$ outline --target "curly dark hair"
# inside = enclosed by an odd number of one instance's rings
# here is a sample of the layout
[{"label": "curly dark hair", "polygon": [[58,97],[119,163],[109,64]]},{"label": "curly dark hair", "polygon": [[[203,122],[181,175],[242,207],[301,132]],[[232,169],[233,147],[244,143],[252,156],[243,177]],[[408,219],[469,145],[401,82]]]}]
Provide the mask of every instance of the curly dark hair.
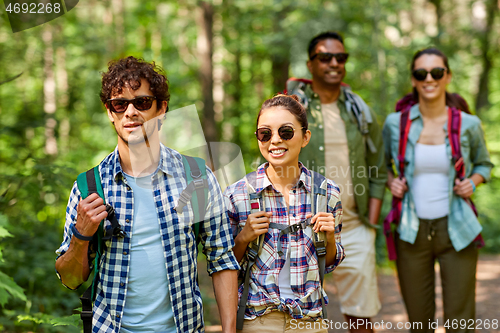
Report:
[{"label": "curly dark hair", "polygon": [[168,82],[164,70],[153,62],[149,63],[140,58],[130,57],[112,61],[108,64],[108,71],[102,74],[102,86],[100,96],[102,102],[104,105],[111,96],[122,93],[124,86],[128,85],[134,90],[140,89],[141,84],[141,79],[148,81],[150,85],[150,89],[157,100],[157,106],[163,101],[169,101],[170,97]]}]

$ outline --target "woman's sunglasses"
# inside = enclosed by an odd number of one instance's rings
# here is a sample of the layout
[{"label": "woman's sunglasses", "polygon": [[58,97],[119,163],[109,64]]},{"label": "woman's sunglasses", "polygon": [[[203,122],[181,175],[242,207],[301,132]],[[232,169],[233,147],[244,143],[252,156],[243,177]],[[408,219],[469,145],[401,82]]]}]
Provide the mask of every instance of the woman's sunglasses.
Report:
[{"label": "woman's sunglasses", "polygon": [[438,80],[442,78],[443,77],[446,70],[445,68],[437,67],[434,68],[430,70],[432,71],[428,71],[424,69],[417,69],[412,72],[413,77],[417,80],[420,81],[424,81],[427,77],[428,73],[429,75],[429,72],[434,80]]},{"label": "woman's sunglasses", "polygon": [[[278,135],[279,135],[281,139],[286,141],[291,139],[293,138],[295,129],[291,126],[285,125],[286,126],[281,126],[278,130]],[[256,136],[258,140],[262,142],[266,142],[270,140],[272,136],[272,130],[268,128],[259,128],[255,133]],[[304,129],[304,127],[301,128]]]},{"label": "woman's sunglasses", "polygon": [[152,96],[142,96],[131,99],[121,99],[123,98],[110,99],[107,101],[107,105],[110,110],[116,113],[122,113],[126,111],[131,102],[135,108],[140,111],[144,111],[148,110],[152,107],[153,103],[157,99]]},{"label": "woman's sunglasses", "polygon": [[317,57],[320,62],[325,63],[329,63],[333,57],[335,57],[338,64],[344,64],[347,60],[350,54],[346,53],[326,53],[320,52],[322,53],[317,53],[310,57],[311,61],[315,59]]}]

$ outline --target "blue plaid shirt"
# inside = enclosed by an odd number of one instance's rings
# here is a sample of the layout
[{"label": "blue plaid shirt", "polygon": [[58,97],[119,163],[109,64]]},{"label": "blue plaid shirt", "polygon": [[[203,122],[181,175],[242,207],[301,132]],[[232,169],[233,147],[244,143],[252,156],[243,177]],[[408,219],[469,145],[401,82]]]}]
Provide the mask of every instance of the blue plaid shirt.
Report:
[{"label": "blue plaid shirt", "polygon": [[[319,270],[315,247],[311,235],[312,230],[300,230],[295,234],[286,235],[279,237],[280,230],[270,228],[265,237],[262,249],[251,271],[249,291],[245,319],[253,319],[273,311],[281,311],[289,313],[293,318],[316,318],[321,315],[322,306],[321,301]],[[301,171],[298,183],[289,191],[289,206],[287,207],[284,196],[273,187],[265,172],[268,162],[257,168],[256,193],[264,191],[264,204],[266,212],[272,212],[271,222],[287,225],[299,223],[305,219],[307,214],[311,212],[311,172],[300,163]],[[244,226],[251,211],[245,178],[225,189],[224,193],[229,211],[229,216],[234,237],[239,233]],[[335,224],[337,253],[335,262],[326,268],[325,274],[333,271],[345,257],[344,249],[341,244],[342,212],[339,189],[332,180],[328,180],[327,191],[328,202],[327,211],[333,214]],[[280,257],[277,253],[278,240],[280,238],[284,254],[290,250],[290,284],[296,299],[284,299],[280,297],[278,281],[280,271],[285,265],[286,257]],[[248,263],[246,256],[242,259],[242,269],[245,270]],[[239,288],[239,295],[240,299],[243,291],[243,283]],[[327,294],[322,290],[324,296],[327,302]]]},{"label": "blue plaid shirt", "polygon": [[[166,270],[175,322],[178,332],[204,332],[202,301],[197,279],[197,247],[194,232],[192,227],[193,213],[190,202],[179,215],[174,209],[180,194],[187,185],[181,156],[178,152],[161,145],[161,155],[158,171],[152,175],[153,191],[164,251]],[[133,219],[133,194],[123,174],[119,160],[118,147],[108,156],[99,164],[100,175],[106,202],[113,206],[122,229],[127,233],[127,237],[119,239],[115,237],[107,244],[107,250],[103,253],[100,263],[100,277],[97,287],[97,293],[93,309],[93,332],[119,332],[127,290]],[[234,245],[221,191],[218,183],[212,172],[207,168],[209,188],[209,201],[204,221],[200,230],[201,241],[207,260],[207,270],[209,274],[224,270],[238,270],[239,266],[232,251]],[[76,223],[77,207],[80,197],[80,193],[75,182],[68,202],[63,242],[56,252],[60,257],[68,250],[72,235],[70,228],[71,223]],[[155,297],[155,295],[144,295],[144,297]],[[106,219],[106,225],[111,224]]]}]

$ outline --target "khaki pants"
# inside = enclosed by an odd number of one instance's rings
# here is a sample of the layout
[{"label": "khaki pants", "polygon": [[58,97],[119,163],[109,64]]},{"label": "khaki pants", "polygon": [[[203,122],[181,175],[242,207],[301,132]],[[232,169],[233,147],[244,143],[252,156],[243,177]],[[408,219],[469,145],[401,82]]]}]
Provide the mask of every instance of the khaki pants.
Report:
[{"label": "khaki pants", "polygon": [[[474,243],[459,252],[454,249],[449,237],[447,217],[434,220],[427,220],[421,219],[419,229],[415,243],[411,244],[398,239],[396,240],[398,273],[402,295],[406,306],[410,322],[422,324],[410,332],[434,332],[429,326],[429,321],[434,321],[435,311],[435,272],[434,268],[435,260],[439,261],[443,293],[444,315],[444,323],[448,320],[475,320],[475,298],[476,268],[478,257],[478,251]],[[473,332],[475,330],[459,329],[452,332]]]},{"label": "khaki pants", "polygon": [[360,225],[347,231],[342,231],[342,242],[346,255],[345,259],[333,272],[334,281],[340,302],[340,309],[343,314],[357,317],[368,318],[375,316],[381,308],[381,304],[379,300],[376,271],[375,244],[376,233],[374,229],[361,224]]},{"label": "khaki pants", "polygon": [[256,318],[252,320],[245,320],[244,322],[243,329],[236,332],[241,333],[282,333],[286,332],[297,333],[327,333],[328,331],[327,326],[320,321],[315,321],[315,322],[298,319],[294,319],[288,314],[279,311],[275,311],[268,314]]}]

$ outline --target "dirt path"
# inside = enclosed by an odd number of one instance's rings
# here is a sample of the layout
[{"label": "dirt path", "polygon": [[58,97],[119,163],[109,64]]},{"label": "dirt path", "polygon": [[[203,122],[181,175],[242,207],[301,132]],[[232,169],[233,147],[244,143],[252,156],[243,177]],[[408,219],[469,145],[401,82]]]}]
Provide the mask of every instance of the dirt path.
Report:
[{"label": "dirt path", "polygon": [[[500,326],[500,255],[480,255],[477,273],[476,308],[476,320],[477,324],[496,319]],[[408,325],[408,320],[401,296],[395,271],[386,269],[378,273],[379,292],[382,304],[382,310],[373,320],[374,328],[377,333],[392,332],[410,332],[407,328],[397,329],[397,325]],[[204,296],[205,316],[207,327],[207,332],[220,332],[219,317],[211,286],[211,279],[207,276],[204,268],[200,267],[200,282]],[[330,326],[330,332],[343,333],[349,332],[342,328],[343,317],[340,313],[338,302],[333,284],[328,282],[332,277],[328,275],[326,289],[330,299],[328,307],[328,316],[331,321]],[[442,306],[439,274],[437,274],[436,292],[437,296],[436,308],[437,306],[436,316],[439,326],[435,333],[445,333]],[[500,328],[485,328],[486,324],[481,324],[482,329],[477,328],[477,333],[487,333],[500,332]],[[200,260],[200,266],[205,266]],[[387,328],[392,325],[392,329]]]}]

